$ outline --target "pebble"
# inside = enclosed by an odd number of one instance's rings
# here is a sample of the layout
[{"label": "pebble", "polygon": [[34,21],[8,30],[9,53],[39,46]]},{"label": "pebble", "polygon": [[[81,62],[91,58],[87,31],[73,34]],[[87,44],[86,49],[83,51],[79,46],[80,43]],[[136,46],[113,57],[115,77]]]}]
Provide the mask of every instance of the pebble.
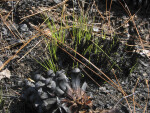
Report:
[{"label": "pebble", "polygon": [[145,71],[143,74],[144,77],[147,77],[148,75]]},{"label": "pebble", "polygon": [[4,26],[2,29],[2,34],[4,35],[8,35],[8,31]]},{"label": "pebble", "polygon": [[21,24],[20,26],[20,30],[23,32],[25,32],[29,31],[29,29],[27,25],[25,24]]},{"label": "pebble", "polygon": [[58,4],[59,3],[63,1],[61,0],[53,0],[54,2]]}]

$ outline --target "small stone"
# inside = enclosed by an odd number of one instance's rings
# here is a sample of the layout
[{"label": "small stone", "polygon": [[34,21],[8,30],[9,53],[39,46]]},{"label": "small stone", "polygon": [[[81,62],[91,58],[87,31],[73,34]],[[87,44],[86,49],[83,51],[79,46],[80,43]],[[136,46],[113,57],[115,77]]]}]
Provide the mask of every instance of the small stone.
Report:
[{"label": "small stone", "polygon": [[123,85],[127,84],[123,81],[122,83],[121,81],[122,85]]},{"label": "small stone", "polygon": [[25,24],[21,24],[20,27],[21,31],[25,32],[29,30],[27,25]]},{"label": "small stone", "polygon": [[[17,84],[19,86],[23,86],[23,82],[22,81],[18,81]],[[35,87],[34,83],[32,87]]]},{"label": "small stone", "polygon": [[57,5],[59,3],[63,1],[61,0],[53,0]]},{"label": "small stone", "polygon": [[147,77],[148,75],[145,71],[143,74],[144,77]]},{"label": "small stone", "polygon": [[94,32],[99,32],[100,31],[98,27],[94,26],[93,29]]},{"label": "small stone", "polygon": [[27,31],[29,32],[25,32],[20,36],[24,37],[28,37],[32,36],[33,32],[31,31]]},{"label": "small stone", "polygon": [[99,90],[102,91],[106,91],[106,87],[99,87]]},{"label": "small stone", "polygon": [[8,31],[4,26],[2,29],[2,34],[4,35],[8,35]]}]

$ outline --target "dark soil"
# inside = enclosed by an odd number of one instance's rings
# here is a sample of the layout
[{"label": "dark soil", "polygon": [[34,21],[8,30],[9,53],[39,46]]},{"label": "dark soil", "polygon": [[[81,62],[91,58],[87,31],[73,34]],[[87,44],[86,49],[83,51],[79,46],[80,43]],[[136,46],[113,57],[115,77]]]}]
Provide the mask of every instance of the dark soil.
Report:
[{"label": "dark soil", "polygon": [[[109,13],[106,13],[106,6],[105,1],[96,0],[96,4],[100,12],[105,18],[104,21],[96,10],[92,0],[85,0],[84,10],[89,12],[89,23],[94,16],[95,18],[95,22],[99,24],[93,27],[93,32],[96,32],[92,37],[99,39],[98,45],[102,45],[101,46],[104,52],[95,53],[96,46],[88,53],[84,56],[88,59],[90,56],[90,61],[109,77],[110,77],[112,81],[121,86],[125,93],[127,98],[128,104],[126,101],[122,92],[117,89],[110,81],[110,79],[107,83],[104,79],[108,79],[104,75],[97,70],[82,58],[76,54],[76,57],[86,65],[79,63],[79,67],[83,76],[85,77],[81,77],[81,82],[88,82],[88,87],[86,93],[92,97],[93,103],[92,109],[96,112],[101,113],[102,110],[107,110],[116,109],[123,113],[129,113],[135,109],[136,113],[141,113],[145,110],[146,113],[150,113],[150,96],[149,98],[150,89],[147,84],[150,84],[150,50],[150,32],[149,28],[150,26],[150,13],[149,15],[150,6],[149,2],[145,5],[141,5],[141,10],[137,12],[140,7],[137,2],[134,6],[133,4],[128,2],[128,5],[132,15],[135,14],[134,21],[138,30],[144,45],[145,50],[143,50],[139,38],[132,21],[127,22],[126,24],[121,27],[120,26],[126,22],[129,18],[128,14],[122,7],[119,2],[113,2],[111,7],[110,20],[110,25],[113,31],[114,30],[116,35],[114,39],[108,38],[112,35],[109,31],[111,30],[108,27],[108,19]],[[46,48],[45,41],[41,40],[45,36],[41,35],[36,37],[15,56],[3,69],[8,68],[11,73],[11,77],[0,80],[0,84],[2,89],[0,95],[0,112],[5,113],[35,113],[40,112],[32,106],[32,104],[25,101],[21,98],[25,88],[23,82],[25,79],[29,77],[33,79],[35,74],[40,73],[38,74],[46,75],[46,71],[36,60],[40,61],[40,58],[46,57]],[[6,1],[1,1],[0,4],[0,31],[1,35],[0,40],[0,59],[3,63],[15,54],[23,44],[38,33],[39,33],[33,26],[38,26],[44,21],[40,14],[33,16],[22,21],[22,18],[28,15],[35,13],[37,8],[37,10],[53,6],[59,3],[60,0],[38,0],[40,1],[32,0],[23,0],[16,4],[18,2]],[[73,66],[73,59],[65,52],[59,47],[57,54],[59,59],[57,63],[59,70],[64,69],[68,78]],[[51,20],[59,23],[60,14],[62,10],[62,5],[56,9],[50,15]],[[91,42],[84,43],[84,40],[79,46],[77,50],[80,53],[82,53],[83,49],[88,47]],[[80,14],[80,6],[82,2],[78,2],[74,1],[76,10],[76,14]],[[68,11],[71,11],[73,7],[73,2],[70,0],[66,3],[67,5]],[[98,36],[97,34],[101,34],[102,29],[107,38],[102,40],[102,36]],[[103,79],[85,67],[88,66],[93,70],[104,78]],[[69,41],[71,29],[66,37]],[[86,74],[87,72],[94,80],[93,82]],[[134,107],[133,99],[133,95],[136,103]],[[75,55],[72,51],[69,51],[74,57]],[[26,56],[25,53],[29,51],[30,51]],[[66,50],[70,50],[68,48],[64,47]],[[116,81],[115,74],[118,78]],[[100,86],[100,87],[95,83],[97,82]],[[9,15],[6,21],[7,14]],[[11,14],[8,13],[12,10]],[[72,44],[73,47],[76,44]],[[63,47],[62,45],[59,46]],[[108,59],[107,54],[109,57]]]}]

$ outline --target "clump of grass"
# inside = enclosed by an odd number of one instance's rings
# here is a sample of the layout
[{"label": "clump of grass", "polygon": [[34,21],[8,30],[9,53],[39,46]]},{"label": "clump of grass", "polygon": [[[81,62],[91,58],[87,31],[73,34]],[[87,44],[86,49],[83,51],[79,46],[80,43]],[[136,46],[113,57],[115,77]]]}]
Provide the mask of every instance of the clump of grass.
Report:
[{"label": "clump of grass", "polygon": [[[44,15],[43,17],[45,21],[44,21],[47,25],[51,33],[51,37],[54,37],[49,40],[49,41],[47,40],[45,41],[48,48],[48,54],[46,59],[42,60],[43,63],[36,61],[41,64],[46,70],[51,69],[54,71],[56,71],[58,68],[58,64],[55,62],[58,62],[58,58],[57,54],[58,50],[58,41],[62,42],[62,44],[68,44],[67,41],[66,32],[67,29],[65,28],[72,28],[67,31],[70,33],[71,33],[71,44],[69,44],[74,50],[79,51],[79,47],[82,43],[83,45],[83,41],[87,43],[89,41],[92,39],[92,27],[89,27],[87,23],[87,19],[88,19],[86,16],[82,15],[78,18],[74,18],[76,17],[74,15],[73,18],[72,26],[69,26],[67,22],[66,25],[67,27],[63,27],[62,17],[61,20],[60,26],[56,26],[58,25],[52,20],[50,21],[47,15]],[[82,51],[82,54],[86,54],[88,52],[90,53],[92,49],[91,50],[92,45],[88,45],[90,46],[88,48],[84,48],[84,51]],[[73,68],[76,64],[78,68],[78,62],[73,62]],[[67,21],[67,16],[66,19]],[[76,57],[76,52],[75,55]]]},{"label": "clump of grass", "polygon": [[48,40],[45,37],[45,42],[47,49],[48,52],[46,52],[46,58],[42,58],[44,59],[41,58],[41,61],[42,62],[40,62],[36,60],[39,64],[40,64],[47,70],[52,69],[55,73],[58,69],[58,63],[57,65],[58,59],[57,53],[58,49],[57,40],[62,42],[65,43],[65,35],[66,29],[63,29],[62,26],[62,20],[61,23],[60,29],[57,29],[57,25],[55,24],[53,20],[51,20],[51,23],[49,20],[47,16],[48,15],[42,15],[42,17],[43,17],[45,21],[44,21],[47,25],[50,31],[51,31],[51,36],[55,39],[50,38],[52,39]]},{"label": "clump of grass", "polygon": [[[90,62],[91,58],[91,55],[89,54],[93,51],[95,55],[100,56],[98,55],[102,53],[102,58],[107,57],[112,63],[111,69],[115,64],[120,70],[121,70],[119,66],[116,63],[109,55],[111,52],[113,48],[117,43],[117,41],[115,35],[112,38],[112,44],[109,44],[107,48],[107,50],[103,50],[104,45],[99,45],[100,40],[96,37],[93,34],[93,24],[92,26],[88,24],[88,16],[82,12],[81,12],[79,16],[75,16],[75,12],[73,10],[73,20],[71,24],[68,24],[68,18],[70,18],[66,16],[65,19],[66,24],[64,28],[63,24],[64,20],[61,18],[59,26],[58,24],[56,24],[51,18],[51,22],[50,20],[48,16],[49,15],[44,14],[43,19],[44,17],[44,21],[47,25],[50,31],[51,35],[52,38],[48,41],[46,41],[46,44],[48,48],[48,55],[46,59],[44,59],[44,63],[42,65],[46,70],[51,69],[54,71],[55,71],[59,68],[57,63],[58,61],[58,54],[57,56],[58,50],[58,41],[62,42],[62,46],[64,44],[66,44],[73,48],[76,52],[77,51],[82,55],[87,57]],[[71,43],[67,43],[68,37],[66,37],[66,30],[70,33]],[[102,30],[102,37],[103,41],[107,40],[106,35]],[[73,60],[73,67],[78,67],[78,62],[74,62]],[[100,57],[99,57],[95,60],[99,61]],[[76,53],[74,53],[74,56],[77,57]],[[63,10],[62,12],[62,16],[63,18]],[[93,21],[95,20],[93,17]]]},{"label": "clump of grass", "polygon": [[[76,51],[80,51],[82,55],[84,55],[89,52],[90,53],[93,47],[91,43],[90,42],[92,39],[92,27],[90,26],[88,26],[88,17],[86,15],[80,14],[82,15],[78,17],[80,18],[75,18],[73,15],[73,20],[75,21],[76,19],[77,23],[76,21],[76,25],[74,21],[73,23],[72,34],[73,39],[73,43],[72,48]],[[82,51],[80,47],[83,47],[84,45],[84,48],[82,48]],[[76,57],[76,52],[75,55]],[[90,56],[89,59],[90,61]]]}]

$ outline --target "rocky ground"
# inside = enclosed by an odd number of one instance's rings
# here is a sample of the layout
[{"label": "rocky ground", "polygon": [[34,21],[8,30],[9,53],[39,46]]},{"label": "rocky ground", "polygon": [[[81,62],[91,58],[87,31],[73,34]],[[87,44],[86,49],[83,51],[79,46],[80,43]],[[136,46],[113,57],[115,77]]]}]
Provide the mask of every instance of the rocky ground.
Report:
[{"label": "rocky ground", "polygon": [[[92,24],[92,18],[95,17],[95,21],[93,25],[92,34],[95,39],[98,39],[98,45],[100,45],[105,52],[94,53],[95,48],[85,55],[86,59],[90,57],[90,61],[101,70],[97,70],[84,59],[77,56],[78,59],[84,63],[84,64],[79,63],[79,67],[82,77],[80,77],[82,85],[85,81],[88,86],[84,92],[88,95],[86,98],[90,97],[86,108],[82,109],[81,104],[77,105],[79,110],[74,112],[79,112],[114,113],[128,113],[133,112],[140,113],[144,112],[149,113],[150,111],[149,91],[150,69],[150,33],[149,29],[150,15],[149,13],[150,7],[149,3],[143,2],[142,8],[138,11],[140,7],[139,3],[128,3],[128,5],[132,15],[134,15],[134,22],[132,20],[128,21],[130,17],[120,4],[119,2],[113,2],[112,4],[110,13],[105,11],[109,11],[109,6],[110,2],[107,2],[108,8],[106,8],[105,0],[101,1],[95,0],[96,7],[93,0],[85,0],[85,2],[78,2],[75,0],[74,5],[75,15],[80,14],[81,6],[88,14],[89,18],[87,23]],[[31,97],[36,97],[31,95],[38,92],[41,87],[43,88],[44,94],[49,96],[38,97],[45,103],[45,98],[48,99],[52,97],[58,97],[61,101],[61,97],[70,98],[63,94],[59,96],[60,90],[56,93],[56,90],[52,90],[55,95],[45,94],[50,90],[44,87],[48,87],[46,80],[49,75],[47,72],[35,59],[39,60],[46,56],[46,46],[44,36],[40,31],[36,29],[44,21],[40,13],[36,15],[32,15],[36,13],[50,8],[52,10],[47,13],[48,17],[56,23],[60,24],[62,8],[65,1],[57,0],[32,0],[12,1],[2,0],[0,3],[0,34],[1,32],[0,41],[0,66],[4,65],[8,59],[12,59],[0,70],[0,83],[1,87],[0,96],[0,112],[5,113],[38,113],[47,112],[51,113],[52,109],[49,110],[49,107],[44,108],[36,107],[33,101]],[[60,49],[58,49],[57,54],[59,57],[58,64],[59,70],[55,73],[57,76],[51,79],[57,84],[57,88],[61,88],[58,71],[64,69],[63,73],[67,74],[68,80],[66,87],[70,87],[74,89],[70,77],[73,68],[72,64],[73,60],[69,55]],[[65,10],[66,15],[71,15],[71,11],[73,10],[73,4],[72,0],[67,0]],[[59,112],[72,112],[65,109],[69,109],[57,101],[60,110],[52,111]],[[82,52],[82,48],[88,47],[88,41],[84,46],[83,42],[79,47],[78,52]],[[34,76],[40,74],[44,79],[37,80]],[[104,72],[110,79],[109,81],[100,71]],[[33,86],[33,90],[37,90],[26,94]],[[116,38],[112,39],[108,37],[115,35]],[[105,34],[106,38],[104,41],[102,33]],[[45,30],[46,25],[41,25]],[[30,43],[23,47],[23,45],[28,42]],[[75,55],[72,51],[68,51],[73,55]],[[69,40],[69,35],[66,35],[67,39]],[[101,75],[104,79],[98,76],[96,75]],[[45,107],[47,105],[38,104]],[[42,83],[47,85],[41,86]],[[89,70],[86,66],[90,66]],[[62,90],[68,94],[66,90]],[[53,105],[57,108],[57,104]],[[137,27],[135,29],[134,23]],[[40,109],[46,110],[44,112]],[[31,17],[25,17],[31,15]],[[33,36],[37,36],[34,39]],[[68,50],[67,46],[65,50]],[[92,81],[90,77],[93,77]],[[26,78],[32,78],[30,80]],[[92,108],[90,105],[92,102]],[[48,107],[51,104],[47,104]],[[35,83],[32,82],[33,79]],[[117,78],[116,80],[115,74]]]}]

